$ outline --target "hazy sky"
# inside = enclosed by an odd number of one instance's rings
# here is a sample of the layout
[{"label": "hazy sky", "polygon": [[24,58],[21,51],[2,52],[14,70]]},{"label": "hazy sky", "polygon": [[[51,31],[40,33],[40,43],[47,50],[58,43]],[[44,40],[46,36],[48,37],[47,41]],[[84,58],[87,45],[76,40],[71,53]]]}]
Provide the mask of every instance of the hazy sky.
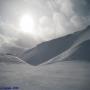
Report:
[{"label": "hazy sky", "polygon": [[[28,43],[28,40],[31,41],[30,43],[34,43],[33,39],[34,40],[38,42],[40,39],[41,38],[43,40],[47,40],[58,37],[83,29],[89,25],[90,25],[90,0],[0,0],[0,29],[1,37],[7,37],[10,39],[4,39],[6,40],[5,42],[9,40],[16,42],[16,44],[21,44]],[[33,17],[35,21],[35,28],[36,32],[38,32],[36,36],[32,38],[31,38],[32,36],[31,35],[27,37],[23,34],[18,33],[17,31],[19,31],[18,19],[19,19],[21,15],[25,14],[26,13],[30,13]],[[25,40],[29,37],[29,39]],[[32,44],[27,44],[30,45]],[[11,39],[12,36],[12,40]],[[38,40],[35,40],[36,39]]]}]

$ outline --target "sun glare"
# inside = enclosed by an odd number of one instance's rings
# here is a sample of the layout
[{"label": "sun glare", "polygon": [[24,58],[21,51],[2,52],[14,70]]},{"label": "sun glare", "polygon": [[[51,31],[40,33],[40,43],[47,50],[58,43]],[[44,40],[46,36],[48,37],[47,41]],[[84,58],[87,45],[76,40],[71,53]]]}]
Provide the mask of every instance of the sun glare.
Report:
[{"label": "sun glare", "polygon": [[20,18],[20,23],[19,21],[21,31],[25,33],[31,33],[31,34],[35,33],[33,29],[34,29],[34,22],[33,17],[28,14],[24,14],[26,15],[22,15]]}]

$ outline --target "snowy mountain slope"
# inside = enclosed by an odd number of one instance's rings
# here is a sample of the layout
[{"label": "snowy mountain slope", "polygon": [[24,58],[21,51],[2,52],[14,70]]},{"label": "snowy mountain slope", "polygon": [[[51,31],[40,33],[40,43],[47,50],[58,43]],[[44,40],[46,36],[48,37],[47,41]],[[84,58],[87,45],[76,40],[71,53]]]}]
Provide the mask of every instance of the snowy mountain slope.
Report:
[{"label": "snowy mountain slope", "polygon": [[[73,45],[68,49],[59,55],[53,58],[47,62],[45,63],[53,63],[59,61],[65,60],[66,59],[77,50],[79,45],[84,42],[88,40],[90,40],[90,27],[88,26],[85,30],[81,31],[81,33],[78,38],[78,39],[74,41]],[[90,46],[88,46],[88,49],[90,49]],[[88,56],[87,55],[87,57],[88,57]]]},{"label": "snowy mountain slope", "polygon": [[26,63],[26,62],[17,57],[10,55],[8,55],[0,54],[0,63],[7,63],[5,64],[9,63],[7,64],[11,63],[15,64],[22,63]]},{"label": "snowy mountain slope", "polygon": [[75,52],[71,54],[68,58],[65,59],[67,60],[79,60],[84,61],[82,60],[86,61],[90,61],[90,40],[86,40],[88,41],[85,41],[76,47],[77,48]]},{"label": "snowy mountain slope", "polygon": [[85,30],[79,31],[69,35],[65,36],[61,38],[59,38],[49,41],[42,43],[37,46],[36,47],[29,50],[24,53],[22,57],[23,60],[32,65],[38,65],[44,63],[44,62],[49,63],[55,62],[58,61],[57,58],[59,58],[59,61],[60,61],[66,58],[76,51],[77,48],[76,47],[83,42],[90,39],[90,26],[88,26]]},{"label": "snowy mountain slope", "polygon": [[1,53],[6,54],[10,54],[17,57],[21,57],[20,56],[24,51],[25,53],[26,48],[21,47],[13,45],[9,45],[5,44],[0,48],[0,53],[3,54]]},{"label": "snowy mountain slope", "polygon": [[77,33],[77,31],[73,36],[73,34],[65,36],[65,37],[55,39],[50,41],[44,42],[33,48],[29,50],[28,50],[25,52],[24,53],[22,56],[22,59],[29,63],[33,65],[38,65],[42,63],[47,61],[52,58],[63,52],[72,46],[72,45],[77,38],[79,36],[80,32]]}]

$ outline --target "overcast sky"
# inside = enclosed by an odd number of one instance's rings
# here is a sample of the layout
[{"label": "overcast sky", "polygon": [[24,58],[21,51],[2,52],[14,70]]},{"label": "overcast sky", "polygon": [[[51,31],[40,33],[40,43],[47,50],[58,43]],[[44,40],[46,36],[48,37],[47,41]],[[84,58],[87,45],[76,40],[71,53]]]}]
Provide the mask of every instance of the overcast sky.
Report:
[{"label": "overcast sky", "polygon": [[[0,0],[0,28],[1,37],[4,37],[5,35],[5,39],[8,36],[13,37],[14,42],[18,42],[18,44],[25,43],[23,42],[27,43],[28,41],[25,42],[26,36],[22,34],[19,35],[17,34],[19,30],[18,20],[22,14],[23,15],[25,13],[29,13],[34,17],[35,23],[35,30],[37,30],[38,34],[36,37],[31,38],[31,36],[28,38],[33,42],[34,42],[33,39],[39,39],[34,41],[39,41],[40,38],[44,40],[47,40],[62,36],[79,30],[83,30],[85,28],[89,25],[90,25],[90,0]],[[17,30],[17,31],[14,30],[18,29]],[[8,40],[4,39],[6,40],[5,42]],[[10,39],[9,39],[9,40],[13,41]]]}]

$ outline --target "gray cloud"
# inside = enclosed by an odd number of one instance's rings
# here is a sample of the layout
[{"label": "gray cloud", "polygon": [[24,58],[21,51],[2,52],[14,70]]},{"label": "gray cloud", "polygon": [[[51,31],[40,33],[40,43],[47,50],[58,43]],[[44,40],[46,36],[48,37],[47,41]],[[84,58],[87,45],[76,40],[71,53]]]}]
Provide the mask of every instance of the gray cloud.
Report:
[{"label": "gray cloud", "polygon": [[[2,22],[1,19],[5,21],[7,21],[8,25],[9,25],[14,26],[12,25],[8,23],[11,23],[16,27],[12,28],[7,27],[7,24],[4,23],[4,25],[2,29],[0,25],[0,34],[4,36],[5,38],[10,37],[11,39],[11,41],[9,39],[7,40],[15,44],[16,44],[20,46],[24,46],[29,47],[27,46],[32,46],[31,43],[35,43],[33,44],[40,42],[44,40],[48,40],[54,38],[62,36],[76,31],[81,30],[90,25],[90,0],[56,0],[13,0],[1,0],[0,3],[0,13],[1,11],[0,18],[0,22]],[[40,36],[38,37],[32,37],[31,35],[27,37],[27,36],[21,33],[18,33],[19,30],[15,31],[17,28],[16,24],[17,22],[19,20],[17,20],[20,15],[27,11],[34,14],[33,15],[36,20],[35,23],[37,24],[35,28],[38,30],[37,36]],[[28,45],[28,41],[30,42]]]},{"label": "gray cloud", "polygon": [[[55,31],[56,31],[55,35],[53,34],[55,38],[56,33],[57,35],[58,36],[67,34],[80,30],[82,30],[87,27],[90,23],[90,18],[89,20],[90,16],[90,1],[88,0],[80,0],[82,1],[74,0],[49,0],[47,1],[48,7],[52,12],[52,13],[51,17],[49,16],[45,16],[48,18],[49,18],[53,17],[52,18],[51,22],[53,23],[49,23],[49,22],[48,19],[45,19],[45,21],[43,19],[43,22],[48,22],[48,23],[43,23],[45,24],[48,29],[49,27],[48,33],[50,30],[51,29]],[[49,26],[52,26],[53,28],[54,29],[50,28]],[[46,25],[47,24],[49,25]]]},{"label": "gray cloud", "polygon": [[37,40],[39,39],[34,38],[33,36],[29,34],[25,34],[25,33],[19,31],[17,27],[16,29],[13,25],[5,23],[6,22],[4,22],[0,24],[0,50],[6,47],[9,47],[10,50],[10,47],[16,47],[20,48],[18,47],[27,48],[31,48],[37,44],[38,43],[39,43],[41,42]]}]

